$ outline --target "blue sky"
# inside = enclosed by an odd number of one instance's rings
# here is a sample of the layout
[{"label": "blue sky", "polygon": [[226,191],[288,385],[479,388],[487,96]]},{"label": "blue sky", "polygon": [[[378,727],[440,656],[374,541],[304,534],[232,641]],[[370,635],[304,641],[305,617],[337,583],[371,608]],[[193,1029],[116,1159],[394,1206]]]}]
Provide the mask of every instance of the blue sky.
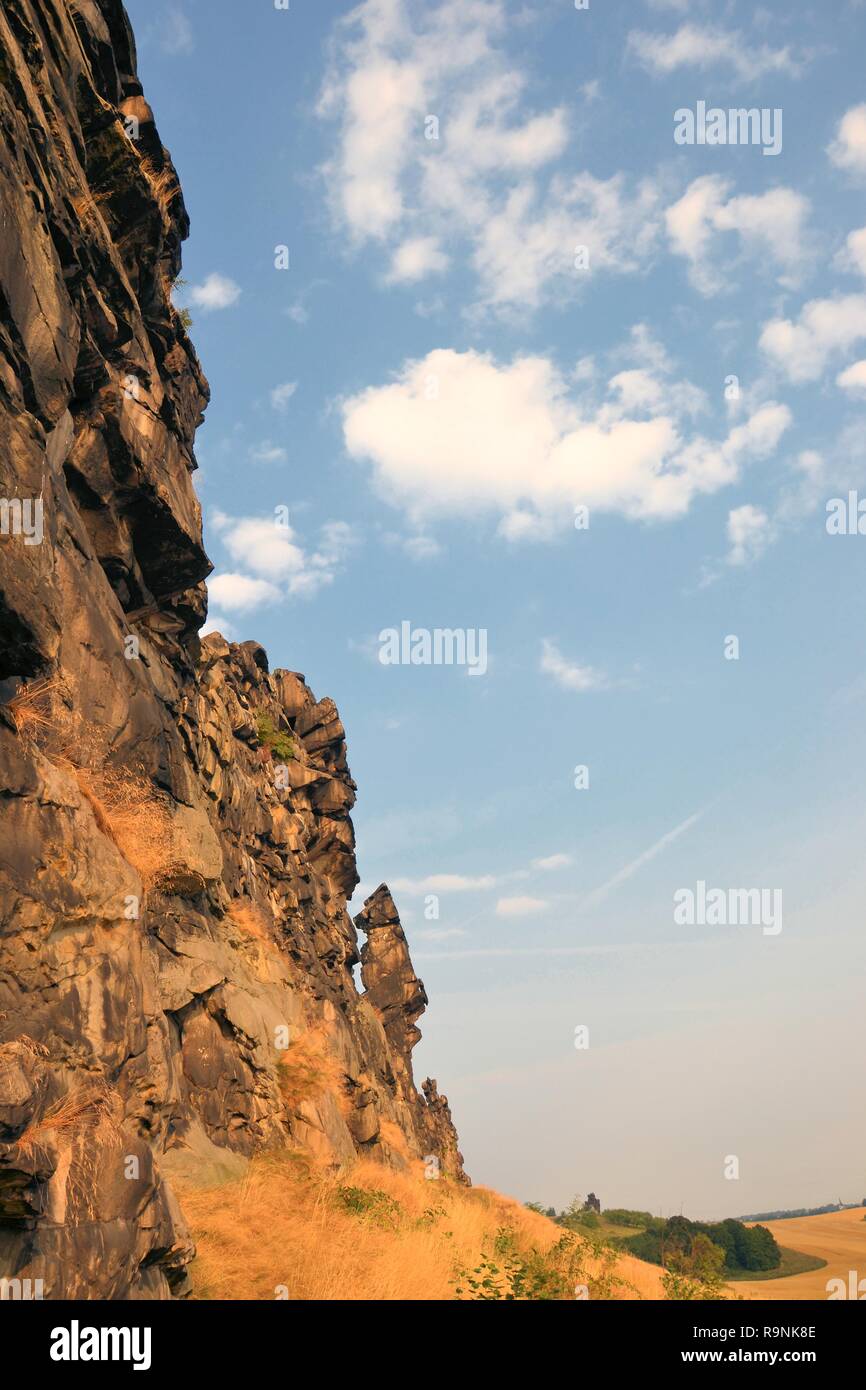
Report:
[{"label": "blue sky", "polygon": [[[253,637],[340,706],[360,796],[354,817],[363,890],[390,882],[431,999],[415,1064],[448,1091],[474,1179],[558,1207],[592,1188],[604,1202],[708,1216],[861,1197],[866,1189],[862,1104],[864,588],[864,537],[828,535],[826,502],[866,486],[866,106],[866,6],[752,5],[655,0],[627,5],[371,0],[362,4],[128,0],[145,90],[179,171],[192,221],[183,292],[213,396],[197,446],[211,577],[211,624],[237,640]],[[416,627],[486,629],[490,668],[475,680],[460,666],[382,666],[377,634],[406,620]],[[675,924],[672,895],[700,880],[723,889],[781,888],[784,928]],[[676,144],[674,112],[698,105],[782,112],[777,155],[755,144]],[[723,1177],[727,1155],[739,1157],[739,1180]],[[574,788],[575,766],[589,768],[589,788]],[[574,1048],[577,1026],[590,1028],[590,1047]],[[575,507],[588,506],[589,527],[575,529]],[[739,638],[739,660],[725,659],[728,636]]]}]

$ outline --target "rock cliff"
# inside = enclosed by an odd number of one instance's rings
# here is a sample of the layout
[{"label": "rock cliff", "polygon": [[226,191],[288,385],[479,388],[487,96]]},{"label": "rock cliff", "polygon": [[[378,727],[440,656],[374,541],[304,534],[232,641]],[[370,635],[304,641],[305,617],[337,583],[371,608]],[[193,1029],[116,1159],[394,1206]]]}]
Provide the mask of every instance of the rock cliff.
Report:
[{"label": "rock cliff", "polygon": [[4,0],[0,21],[0,896],[0,1278],[42,1279],[45,1298],[166,1298],[188,1294],[191,1247],[170,1175],[231,1175],[260,1150],[293,1145],[334,1166],[364,1154],[398,1167],[423,1158],[429,1173],[466,1181],[447,1102],[430,1080],[417,1092],[410,1060],[427,994],[414,973],[396,908],[383,884],[352,923],[346,904],[358,880],[350,813],[354,800],[343,726],[331,699],[316,700],[301,674],[270,668],[261,646],[198,636],[206,611],[207,559],[193,484],[195,431],[208,399],[208,386],[171,295],[189,225],[176,175],[137,79],[133,37],[120,0]]}]

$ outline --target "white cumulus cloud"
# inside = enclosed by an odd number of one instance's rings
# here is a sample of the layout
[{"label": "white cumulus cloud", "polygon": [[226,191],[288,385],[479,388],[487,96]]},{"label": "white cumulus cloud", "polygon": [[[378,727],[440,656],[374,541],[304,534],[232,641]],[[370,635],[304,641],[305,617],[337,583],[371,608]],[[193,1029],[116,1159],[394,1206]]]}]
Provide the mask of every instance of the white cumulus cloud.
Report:
[{"label": "white cumulus cloud", "polygon": [[423,279],[429,274],[442,272],[447,268],[448,258],[441,249],[437,237],[411,237],[398,246],[392,259],[388,280],[393,283],[410,283]]},{"label": "white cumulus cloud", "polygon": [[840,121],[834,139],[828,148],[829,157],[835,166],[855,176],[866,176],[866,103],[862,103],[849,109]]},{"label": "white cumulus cloud", "polygon": [[837,385],[845,391],[857,396],[866,396],[866,358],[853,363],[839,374],[836,379]]},{"label": "white cumulus cloud", "polygon": [[211,516],[211,523],[234,561],[265,581],[278,592],[294,597],[310,597],[332,582],[357,540],[350,524],[338,521],[326,523],[321,529],[318,544],[312,549],[306,548],[288,523],[272,517],[231,517],[218,511]]},{"label": "white cumulus cloud", "polygon": [[[378,492],[421,524],[434,516],[493,515],[505,537],[535,539],[573,524],[575,506],[582,505],[635,518],[671,519],[686,514],[695,495],[712,493],[737,480],[744,461],[770,455],[791,419],[786,406],[768,401],[718,442],[692,431],[691,418],[701,398],[688,383],[667,381],[665,365],[646,366],[640,382],[617,375],[599,397],[567,380],[548,357],[524,356],[500,364],[491,354],[438,348],[422,359],[407,362],[391,383],[369,388],[343,402],[344,441],[350,457],[370,462]],[[663,379],[664,389],[655,389],[652,378]]]},{"label": "white cumulus cloud", "polygon": [[193,305],[207,312],[225,309],[234,305],[241,296],[241,288],[231,278],[213,271],[201,284],[190,286],[189,297]]},{"label": "white cumulus cloud", "polygon": [[771,259],[782,272],[783,283],[790,284],[805,258],[804,226],[810,207],[808,199],[793,190],[782,187],[771,189],[762,194],[731,196],[732,183],[719,175],[706,175],[693,181],[680,199],[666,210],[665,219],[667,233],[672,250],[689,261],[690,276],[697,288],[706,295],[718,293],[727,283],[723,233],[737,235],[739,249],[764,260]]},{"label": "white cumulus cloud", "polygon": [[266,580],[234,572],[225,572],[213,576],[208,582],[208,591],[211,599],[222,608],[231,612],[248,610],[280,599],[280,591],[275,585]]},{"label": "white cumulus cloud", "polygon": [[[411,283],[442,272],[456,256],[473,267],[479,279],[478,303],[499,309],[536,305],[551,294],[555,284],[575,294],[590,271],[639,271],[658,231],[657,194],[649,180],[632,188],[621,174],[603,181],[583,172],[565,174],[557,165],[568,151],[570,115],[562,105],[535,111],[527,100],[527,76],[504,52],[509,14],[501,0],[363,0],[337,26],[332,58],[319,103],[320,116],[334,123],[334,149],[323,169],[336,223],[347,230],[356,246],[371,242],[388,255],[387,281]],[[575,266],[576,247],[589,249],[589,265]]]},{"label": "white cumulus cloud", "polygon": [[810,301],[802,307],[798,320],[774,319],[765,324],[760,337],[760,348],[795,384],[819,380],[833,357],[848,351],[854,344],[866,337],[866,295],[854,294]]},{"label": "white cumulus cloud", "polygon": [[772,531],[770,519],[766,512],[750,503],[729,511],[727,531],[730,548],[728,556],[728,564],[735,566],[745,566],[757,560],[766,548],[772,537]]}]

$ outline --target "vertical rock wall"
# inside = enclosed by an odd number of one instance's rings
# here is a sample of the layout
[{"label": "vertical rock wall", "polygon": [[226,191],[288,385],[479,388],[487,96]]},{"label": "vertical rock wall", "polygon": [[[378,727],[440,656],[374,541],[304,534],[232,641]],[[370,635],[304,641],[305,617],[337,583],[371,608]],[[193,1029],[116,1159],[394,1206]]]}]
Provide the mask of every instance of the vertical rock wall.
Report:
[{"label": "vertical rock wall", "polygon": [[[358,880],[350,813],[354,800],[343,726],[331,699],[316,700],[300,674],[270,669],[262,647],[197,636],[205,615],[207,560],[193,482],[195,433],[209,390],[171,295],[189,225],[177,179],[136,76],[133,38],[120,0],[5,0],[0,19],[0,1028],[0,1278],[42,1278],[46,1298],[166,1298],[187,1293],[191,1245],[167,1174],[236,1174],[249,1154],[291,1144],[335,1165],[365,1154],[399,1167],[418,1159],[464,1181],[448,1105],[431,1081],[416,1091],[410,1060],[425,1002],[388,889],[379,888],[355,921],[368,938],[361,950],[346,904]],[[353,980],[360,958],[364,993]]]}]

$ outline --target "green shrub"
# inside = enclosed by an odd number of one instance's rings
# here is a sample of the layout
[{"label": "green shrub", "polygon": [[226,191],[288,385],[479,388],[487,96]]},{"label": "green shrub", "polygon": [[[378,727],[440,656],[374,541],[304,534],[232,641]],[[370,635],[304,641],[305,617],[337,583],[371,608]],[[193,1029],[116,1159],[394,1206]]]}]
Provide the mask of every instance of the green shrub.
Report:
[{"label": "green shrub", "polygon": [[398,1225],[402,1210],[398,1202],[383,1191],[374,1189],[366,1189],[354,1186],[340,1186],[336,1189],[335,1198],[337,1205],[347,1212],[371,1223],[380,1226],[394,1228]]},{"label": "green shrub", "polygon": [[285,762],[295,757],[295,748],[289,735],[284,731],[277,729],[270,716],[265,713],[257,715],[256,725],[257,735],[260,745],[281,761]]}]

